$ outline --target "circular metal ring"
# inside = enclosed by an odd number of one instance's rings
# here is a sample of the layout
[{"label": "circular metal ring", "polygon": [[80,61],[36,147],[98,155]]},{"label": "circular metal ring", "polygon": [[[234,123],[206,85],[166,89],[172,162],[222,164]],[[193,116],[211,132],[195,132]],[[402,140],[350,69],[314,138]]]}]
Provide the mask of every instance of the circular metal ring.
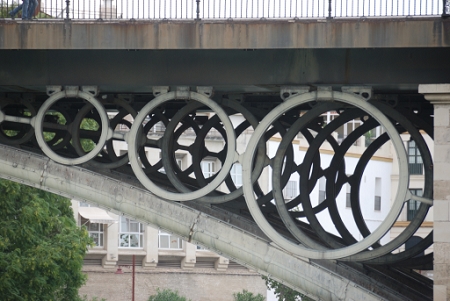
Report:
[{"label": "circular metal ring", "polygon": [[[175,201],[187,201],[200,198],[211,192],[219,186],[226,178],[236,158],[236,139],[233,126],[226,113],[216,102],[199,93],[193,92],[189,92],[189,99],[197,101],[209,107],[218,115],[224,126],[227,134],[227,157],[220,171],[213,180],[204,187],[195,191],[183,193],[175,193],[167,191],[161,188],[149,179],[145,173],[139,161],[137,153],[139,146],[139,138],[142,128],[142,124],[145,118],[149,113],[162,104],[177,97],[175,92],[169,92],[160,95],[144,106],[137,116],[128,136],[129,151],[128,154],[132,168],[136,176],[143,185],[154,194],[164,199]],[[161,151],[164,153],[164,146]]]},{"label": "circular metal ring", "polygon": [[[0,142],[5,144],[12,145],[19,145],[27,142],[31,140],[34,135],[34,129],[30,124],[26,124],[20,123],[24,128],[25,132],[21,132],[15,136],[8,137],[0,128]],[[22,99],[20,102],[25,108],[29,110],[30,114],[31,114],[30,119],[36,116],[36,109],[29,102]],[[10,104],[16,104],[18,103],[8,102],[3,108],[3,110],[0,109],[0,126],[5,120],[7,115],[2,111]],[[25,116],[20,116],[23,117]]]},{"label": "circular metal ring", "polygon": [[395,128],[389,120],[375,107],[370,104],[364,99],[353,94],[330,91],[317,91],[294,96],[278,106],[265,117],[255,131],[249,142],[247,150],[244,155],[243,178],[244,195],[249,209],[254,219],[266,235],[274,242],[282,248],[297,255],[313,259],[336,259],[347,257],[352,254],[355,254],[368,248],[379,240],[389,230],[396,220],[401,210],[406,199],[408,189],[409,179],[400,179],[399,186],[395,200],[390,211],[383,222],[374,232],[364,239],[350,246],[331,250],[315,250],[293,243],[282,236],[268,223],[257,204],[252,188],[251,181],[252,160],[259,140],[274,121],[285,112],[299,105],[313,101],[326,101],[330,100],[343,102],[359,108],[373,116],[382,126],[384,126],[391,139],[399,157],[399,170],[400,174],[408,172],[407,156],[402,142]]},{"label": "circular metal ring", "polygon": [[[99,156],[88,162],[88,164],[94,167],[99,168],[103,168],[112,169],[120,167],[126,165],[129,161],[128,157],[128,153],[117,156],[115,153],[113,139],[114,141],[114,137],[112,137],[106,141],[105,147],[102,151],[101,154],[110,160],[101,161]],[[118,114],[113,117],[110,121],[110,127],[114,132],[118,124],[126,125],[130,130],[132,123],[123,118],[131,114],[131,117],[135,118],[137,114],[136,110],[127,102],[123,100],[119,99],[114,99],[113,104],[121,109]]]},{"label": "circular metal ring", "polygon": [[44,118],[46,113],[51,106],[61,99],[67,97],[65,91],[61,91],[54,94],[47,99],[40,108],[36,116],[33,126],[35,129],[35,135],[39,146],[44,153],[51,159],[56,162],[67,165],[76,165],[84,163],[96,157],[103,148],[110,133],[109,124],[109,120],[105,111],[102,105],[95,97],[88,93],[83,91],[78,91],[75,97],[81,98],[89,102],[96,108],[101,119],[101,134],[98,143],[93,150],[85,155],[78,158],[65,158],[55,153],[47,144],[44,137],[43,128]]},{"label": "circular metal ring", "polygon": [[[181,191],[186,192],[191,192],[175,174],[173,170],[170,166],[171,162],[170,161],[171,154],[165,151],[162,155],[163,164],[167,175],[172,184]],[[256,117],[249,111],[239,103],[236,101],[222,100],[221,105],[224,107],[229,108],[243,115],[251,127],[256,128],[258,124]],[[197,199],[197,201],[213,204],[217,204],[227,202],[235,199],[243,195],[242,187],[238,187],[229,193],[218,196],[208,196]],[[164,149],[171,149],[169,144],[173,135],[174,128],[183,118],[186,114],[191,111],[189,108],[183,114],[184,107],[172,118],[166,129],[167,133],[164,135],[163,144]],[[264,161],[259,159],[256,163],[253,173],[253,177],[256,178],[260,175],[264,167]],[[204,137],[206,136],[205,125],[200,129],[203,133],[195,139],[194,148],[198,150],[200,146],[199,143],[204,141]],[[264,142],[259,144],[258,151],[262,152],[265,148]],[[196,106],[187,105],[185,108],[189,107],[196,108]],[[241,164],[238,157],[235,161]],[[198,164],[198,168],[201,162],[196,162],[193,164]]]}]

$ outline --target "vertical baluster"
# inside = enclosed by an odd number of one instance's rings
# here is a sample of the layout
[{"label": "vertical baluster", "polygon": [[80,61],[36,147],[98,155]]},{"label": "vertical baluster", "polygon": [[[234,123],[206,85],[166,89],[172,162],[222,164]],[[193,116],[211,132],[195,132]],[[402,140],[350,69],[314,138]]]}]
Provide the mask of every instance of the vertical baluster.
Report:
[{"label": "vertical baluster", "polygon": [[309,15],[309,1],[307,1],[306,4],[306,17],[310,16]]},{"label": "vertical baluster", "polygon": [[329,0],[328,13],[328,18],[332,18],[332,0]]},{"label": "vertical baluster", "polygon": [[70,8],[69,10],[70,5],[70,1],[68,0],[66,0],[66,19],[69,20],[70,18]]}]

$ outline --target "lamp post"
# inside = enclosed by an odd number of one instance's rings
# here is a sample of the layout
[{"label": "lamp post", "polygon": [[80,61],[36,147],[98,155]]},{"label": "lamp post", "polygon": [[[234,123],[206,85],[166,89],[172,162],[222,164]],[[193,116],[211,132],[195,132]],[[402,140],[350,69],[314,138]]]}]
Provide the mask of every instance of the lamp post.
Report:
[{"label": "lamp post", "polygon": [[[132,255],[132,291],[132,299],[130,300],[134,301],[135,299],[135,255]],[[123,274],[121,267],[125,266],[129,267],[129,265],[119,265],[117,271],[116,270],[115,274]]]}]

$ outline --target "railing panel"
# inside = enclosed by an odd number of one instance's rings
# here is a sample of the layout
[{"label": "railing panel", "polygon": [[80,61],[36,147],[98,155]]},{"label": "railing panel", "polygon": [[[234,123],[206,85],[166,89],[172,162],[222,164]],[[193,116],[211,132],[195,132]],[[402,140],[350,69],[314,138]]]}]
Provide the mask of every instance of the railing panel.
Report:
[{"label": "railing panel", "polygon": [[[280,19],[325,18],[381,17],[434,16],[448,16],[450,12],[450,0],[70,0],[37,0],[40,4],[36,12],[36,18],[69,19],[144,19],[148,20],[183,19],[191,20],[196,19]],[[17,0],[0,0],[0,17],[9,17],[8,13],[12,8],[22,3]]]}]

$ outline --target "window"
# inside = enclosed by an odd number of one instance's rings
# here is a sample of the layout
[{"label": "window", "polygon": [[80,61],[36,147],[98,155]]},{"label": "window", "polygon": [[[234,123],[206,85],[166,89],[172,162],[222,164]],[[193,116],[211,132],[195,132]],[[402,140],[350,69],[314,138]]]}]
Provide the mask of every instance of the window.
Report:
[{"label": "window", "polygon": [[235,163],[232,167],[230,171],[230,175],[236,187],[238,188],[242,186],[242,165],[238,163]]},{"label": "window", "polygon": [[83,218],[81,218],[81,224],[87,227],[88,235],[93,239],[94,243],[94,247],[103,247],[104,245],[104,225],[99,223],[92,223],[88,220]]},{"label": "window", "polygon": [[374,205],[374,210],[379,211],[381,210],[381,178],[377,178],[379,177],[375,178],[375,188]]},{"label": "window", "polygon": [[288,181],[286,184],[286,185],[283,190],[283,196],[285,200],[285,202],[289,201],[293,199],[298,195],[297,191],[298,183],[297,181]]},{"label": "window", "polygon": [[119,241],[119,247],[124,248],[143,248],[143,239],[144,225],[136,221],[129,219],[125,217],[121,216],[120,228]]},{"label": "window", "polygon": [[178,166],[180,169],[180,170],[184,170],[182,168],[182,158],[176,158],[176,162]]},{"label": "window", "polygon": [[[415,200],[408,200],[407,205],[407,221],[412,221],[416,215],[420,205],[420,202]],[[423,192],[422,189],[410,189],[410,191],[413,195],[422,196]]]},{"label": "window", "polygon": [[201,161],[201,167],[203,175],[206,178],[208,178],[214,175],[215,171],[215,165],[213,161]]},{"label": "window", "polygon": [[326,186],[326,181],[325,177],[321,177],[319,180],[319,199],[318,197],[319,204],[323,202],[325,200],[326,196],[326,190],[325,192]]},{"label": "window", "polygon": [[410,140],[409,142],[408,140],[408,156],[409,170],[410,174],[422,174],[423,172],[423,164],[421,155],[416,143],[414,140]]},{"label": "window", "polygon": [[178,237],[174,235],[161,231],[159,231],[159,248],[162,249],[182,249],[182,240]]},{"label": "window", "polygon": [[166,128],[163,122],[161,121],[158,122],[152,127],[151,132],[155,133],[159,133],[164,132]]},{"label": "window", "polygon": [[347,208],[351,208],[351,186],[348,182],[346,185],[346,206]]}]

